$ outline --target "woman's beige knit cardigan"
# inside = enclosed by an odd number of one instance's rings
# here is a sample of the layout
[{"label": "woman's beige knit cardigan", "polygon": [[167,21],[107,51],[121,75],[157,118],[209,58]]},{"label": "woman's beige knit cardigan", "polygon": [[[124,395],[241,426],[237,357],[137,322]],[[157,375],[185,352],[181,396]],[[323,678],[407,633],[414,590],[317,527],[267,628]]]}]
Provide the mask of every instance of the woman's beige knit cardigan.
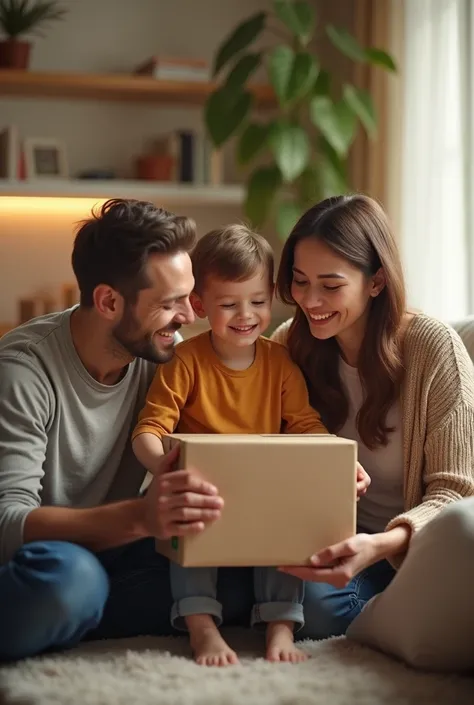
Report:
[{"label": "woman's beige knit cardigan", "polygon": [[[460,338],[452,328],[424,314],[418,314],[411,321],[404,337],[404,361],[405,373],[401,395],[404,467],[404,512],[388,522],[387,529],[403,524],[409,524],[414,533],[434,517],[444,507],[451,502],[474,494],[474,372],[471,360]],[[271,338],[285,344],[291,319],[281,325]]]}]

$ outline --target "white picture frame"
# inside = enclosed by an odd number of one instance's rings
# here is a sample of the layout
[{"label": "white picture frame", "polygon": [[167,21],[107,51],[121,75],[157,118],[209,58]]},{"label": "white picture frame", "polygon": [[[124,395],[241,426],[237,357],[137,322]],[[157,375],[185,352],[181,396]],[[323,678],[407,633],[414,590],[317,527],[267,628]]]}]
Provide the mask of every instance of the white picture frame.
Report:
[{"label": "white picture frame", "polygon": [[24,145],[25,175],[27,179],[67,179],[69,176],[67,156],[65,142],[54,138],[25,138]]}]

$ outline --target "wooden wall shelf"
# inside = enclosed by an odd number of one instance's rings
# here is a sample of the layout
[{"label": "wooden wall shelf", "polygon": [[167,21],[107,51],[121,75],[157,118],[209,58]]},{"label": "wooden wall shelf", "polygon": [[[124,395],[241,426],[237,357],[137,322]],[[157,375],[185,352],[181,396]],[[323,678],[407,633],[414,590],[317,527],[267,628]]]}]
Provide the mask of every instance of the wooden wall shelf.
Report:
[{"label": "wooden wall shelf", "polygon": [[[172,81],[164,81],[145,76],[138,76],[122,74],[93,74],[36,72],[9,70],[0,70],[0,97],[11,96],[26,98],[43,98],[140,102],[197,106],[202,106],[209,95],[215,89],[215,84],[211,83]],[[255,102],[258,107],[270,107],[276,104],[273,89],[266,85],[256,85],[252,88],[255,98]]]}]

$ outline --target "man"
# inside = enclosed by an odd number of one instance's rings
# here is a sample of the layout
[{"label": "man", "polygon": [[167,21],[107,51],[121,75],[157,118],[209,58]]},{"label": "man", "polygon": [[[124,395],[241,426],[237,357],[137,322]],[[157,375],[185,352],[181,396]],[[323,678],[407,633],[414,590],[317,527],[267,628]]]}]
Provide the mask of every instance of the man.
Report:
[{"label": "man", "polygon": [[[147,633],[170,634],[170,592],[167,560],[155,553],[153,535],[163,538],[200,531],[219,517],[223,499],[192,469],[170,472],[152,481],[145,496],[138,496],[145,473],[131,451],[130,438],[156,365],[171,359],[178,328],[194,320],[189,298],[194,283],[189,252],[196,238],[194,221],[171,214],[146,202],[110,200],[78,229],[71,260],[80,291],[80,305],[74,309],[37,318],[6,335],[0,343],[0,660],[23,658],[49,649],[72,646],[83,638],[116,637]],[[247,620],[253,595],[251,580],[235,581],[235,573],[223,571],[221,599],[227,607],[227,621]],[[172,463],[176,455],[169,454],[167,463]]]}]

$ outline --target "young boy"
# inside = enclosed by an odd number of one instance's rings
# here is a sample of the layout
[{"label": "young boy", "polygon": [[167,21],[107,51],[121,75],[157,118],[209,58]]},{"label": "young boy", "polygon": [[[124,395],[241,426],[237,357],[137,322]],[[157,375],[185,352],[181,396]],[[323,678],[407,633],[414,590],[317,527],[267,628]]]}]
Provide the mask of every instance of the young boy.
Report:
[{"label": "young boy", "polygon": [[[176,431],[185,433],[270,434],[281,433],[326,433],[325,429],[317,412],[311,408],[303,375],[290,358],[285,347],[261,336],[270,323],[273,286],[273,252],[268,242],[242,225],[232,225],[222,230],[210,232],[199,241],[192,255],[195,289],[192,298],[193,309],[200,318],[208,318],[211,330],[179,344],[173,361],[159,367],[133,435],[133,448],[139,460],[152,473],[158,472],[163,449],[161,438]],[[171,618],[175,627],[188,629],[195,660],[202,665],[225,665],[237,663],[237,657],[221,636],[218,627],[222,620],[222,609],[216,598],[217,569],[208,568],[184,568],[173,563],[170,567],[174,602]],[[252,625],[266,623],[267,658],[272,661],[302,661],[307,656],[294,645],[294,630],[303,626],[303,583],[294,577],[270,568],[255,568],[255,606],[252,613]]]}]

